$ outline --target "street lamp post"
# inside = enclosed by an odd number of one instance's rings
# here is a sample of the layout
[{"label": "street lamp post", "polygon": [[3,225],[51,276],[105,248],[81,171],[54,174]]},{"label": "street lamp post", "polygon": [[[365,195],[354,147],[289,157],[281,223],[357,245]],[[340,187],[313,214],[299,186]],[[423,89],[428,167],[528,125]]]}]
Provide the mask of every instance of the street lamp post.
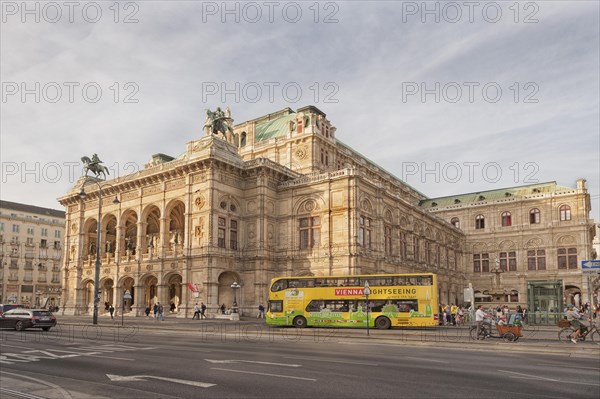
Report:
[{"label": "street lamp post", "polygon": [[[95,267],[94,290],[93,324],[98,324],[98,312],[100,297],[99,281],[101,261],[100,254],[100,249],[101,241],[100,237],[101,233],[101,225],[102,203],[102,187],[99,182],[95,182],[98,187],[98,214],[97,221],[96,254]],[[78,196],[84,200],[87,196],[83,186]],[[120,203],[116,195],[112,203],[116,204]]]},{"label": "street lamp post", "polygon": [[366,300],[366,320],[367,336],[369,336],[369,305],[368,298],[371,293],[371,292],[368,281],[365,281],[364,288],[364,292]]},{"label": "street lamp post", "polygon": [[237,301],[236,290],[240,288],[241,286],[236,282],[235,282],[231,284],[231,289],[232,287],[234,295],[233,308],[233,313],[238,313],[237,310]]}]

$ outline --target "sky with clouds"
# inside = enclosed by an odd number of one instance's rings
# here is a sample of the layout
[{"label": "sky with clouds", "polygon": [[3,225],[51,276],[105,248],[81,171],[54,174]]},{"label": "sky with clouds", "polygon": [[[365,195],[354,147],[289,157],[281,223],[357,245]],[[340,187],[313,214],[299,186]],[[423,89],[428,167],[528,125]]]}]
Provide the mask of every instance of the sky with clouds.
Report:
[{"label": "sky with clouds", "polygon": [[201,137],[206,107],[229,106],[236,124],[288,107],[295,109],[312,103],[328,115],[339,139],[430,198],[549,181],[573,187],[578,177],[587,179],[595,219],[600,220],[600,60],[599,3],[594,1],[400,2],[391,1],[271,2],[150,1],[40,2],[1,1],[0,74],[2,85],[0,152],[2,168],[1,199],[60,209],[56,199],[68,191],[81,174],[80,157],[97,153],[114,175],[122,175],[142,167],[156,152],[177,156],[185,151],[185,142]]}]

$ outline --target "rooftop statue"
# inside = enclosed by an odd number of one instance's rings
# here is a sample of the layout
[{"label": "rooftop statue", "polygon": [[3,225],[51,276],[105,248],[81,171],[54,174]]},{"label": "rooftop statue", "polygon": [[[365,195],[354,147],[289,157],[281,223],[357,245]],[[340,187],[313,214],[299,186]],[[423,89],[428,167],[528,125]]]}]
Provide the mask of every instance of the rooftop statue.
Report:
[{"label": "rooftop statue", "polygon": [[83,161],[85,174],[87,177],[89,170],[98,178],[100,174],[104,175],[104,179],[106,179],[106,176],[109,175],[109,171],[107,167],[103,165],[97,154],[93,154],[92,158],[85,156],[81,158],[82,163]]},{"label": "rooftop statue", "polygon": [[226,133],[229,132],[233,134],[233,119],[230,117],[231,113],[229,107],[223,112],[220,107],[216,107],[218,108],[213,112],[207,108],[206,113],[206,117],[204,127],[206,134],[217,134],[220,132],[227,141]]}]

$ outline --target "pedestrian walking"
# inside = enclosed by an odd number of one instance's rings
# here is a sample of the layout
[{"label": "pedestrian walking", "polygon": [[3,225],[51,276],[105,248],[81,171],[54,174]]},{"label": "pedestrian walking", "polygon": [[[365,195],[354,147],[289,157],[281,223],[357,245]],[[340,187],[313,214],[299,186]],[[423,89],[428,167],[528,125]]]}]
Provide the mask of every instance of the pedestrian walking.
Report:
[{"label": "pedestrian walking", "polygon": [[113,305],[111,304],[109,308],[109,311],[111,319],[114,319],[114,313],[115,309]]},{"label": "pedestrian walking", "polygon": [[149,317],[149,315],[151,311],[151,309],[149,305],[145,308],[145,311],[146,317]]},{"label": "pedestrian walking", "polygon": [[158,316],[158,304],[155,303],[153,307],[154,318],[157,318]]},{"label": "pedestrian walking", "polygon": [[164,309],[161,303],[159,302],[157,303],[158,309],[158,319],[159,321],[163,321],[164,319]]},{"label": "pedestrian walking", "polygon": [[200,319],[200,308],[197,303],[194,306],[194,312],[192,320],[193,319]]},{"label": "pedestrian walking", "polygon": [[259,304],[258,309],[258,313],[257,318],[262,319],[264,319],[265,315],[264,316],[265,309],[263,305],[261,304]]},{"label": "pedestrian walking", "polygon": [[206,305],[202,302],[200,308],[200,318],[202,319],[206,319],[206,309],[207,309]]}]

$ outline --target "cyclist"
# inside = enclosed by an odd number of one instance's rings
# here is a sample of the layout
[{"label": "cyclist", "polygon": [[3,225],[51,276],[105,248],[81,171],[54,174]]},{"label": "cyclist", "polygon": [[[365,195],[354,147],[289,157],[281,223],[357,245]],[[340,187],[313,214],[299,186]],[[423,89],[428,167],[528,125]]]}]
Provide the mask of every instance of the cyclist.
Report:
[{"label": "cyclist", "polygon": [[477,340],[482,339],[484,339],[479,336],[484,323],[485,319],[493,319],[493,317],[488,314],[483,310],[485,306],[481,305],[480,305],[477,310],[475,316],[476,316],[477,330]]},{"label": "cyclist", "polygon": [[577,344],[577,339],[580,333],[582,326],[579,320],[581,316],[573,304],[568,304],[567,309],[566,316],[568,321],[575,331],[571,336],[571,341],[575,344]]}]

